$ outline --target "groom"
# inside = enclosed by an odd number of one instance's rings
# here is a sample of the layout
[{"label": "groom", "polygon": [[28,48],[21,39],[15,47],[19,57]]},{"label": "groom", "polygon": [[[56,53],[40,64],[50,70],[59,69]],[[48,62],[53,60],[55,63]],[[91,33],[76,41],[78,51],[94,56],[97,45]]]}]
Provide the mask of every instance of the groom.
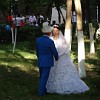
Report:
[{"label": "groom", "polygon": [[54,42],[48,37],[50,36],[52,31],[52,27],[50,26],[48,22],[44,22],[42,27],[42,31],[44,34],[42,37],[38,38],[37,37],[36,44],[36,51],[38,59],[38,63],[40,76],[39,87],[39,96],[41,96],[45,94],[46,92],[46,85],[49,75],[51,67],[54,65],[54,57],[57,62],[58,58],[58,53],[55,47]]}]

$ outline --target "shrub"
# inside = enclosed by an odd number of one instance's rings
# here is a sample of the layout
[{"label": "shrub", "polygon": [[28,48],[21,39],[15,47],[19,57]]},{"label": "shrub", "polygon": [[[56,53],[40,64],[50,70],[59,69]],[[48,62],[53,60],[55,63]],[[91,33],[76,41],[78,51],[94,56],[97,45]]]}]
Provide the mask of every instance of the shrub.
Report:
[{"label": "shrub", "polygon": [[[25,26],[20,28],[19,30],[18,28],[17,37],[17,42],[21,42],[26,41],[34,42],[34,41],[36,38],[41,36],[42,35],[41,28],[42,27],[37,27],[26,25]],[[6,29],[4,28],[3,28],[0,33],[0,42],[3,43],[10,43],[12,38],[11,31],[4,30]]]}]

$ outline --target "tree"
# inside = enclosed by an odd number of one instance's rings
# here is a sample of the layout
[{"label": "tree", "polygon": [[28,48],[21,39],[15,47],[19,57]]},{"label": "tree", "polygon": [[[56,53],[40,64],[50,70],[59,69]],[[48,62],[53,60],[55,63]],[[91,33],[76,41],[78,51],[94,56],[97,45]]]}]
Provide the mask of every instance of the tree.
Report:
[{"label": "tree", "polygon": [[1,0],[0,3],[0,11],[2,16],[3,14],[3,18],[6,23],[7,19],[7,13],[9,13],[9,0]]},{"label": "tree", "polygon": [[92,23],[89,23],[89,27],[90,39],[90,53],[93,53],[94,55],[95,51],[94,40],[94,39],[95,27],[94,29]]},{"label": "tree", "polygon": [[81,1],[79,0],[74,0],[76,13],[77,15],[76,14],[77,18],[77,32],[78,46],[78,64],[79,76],[82,78],[86,77],[85,63],[85,49],[84,40],[83,31],[82,18],[82,14]]},{"label": "tree", "polygon": [[71,49],[71,41],[72,37],[71,30],[71,17],[72,13],[71,15],[72,5],[72,0],[66,0],[66,18],[65,31],[64,36],[65,34],[65,38],[67,42],[70,47],[70,51]]}]

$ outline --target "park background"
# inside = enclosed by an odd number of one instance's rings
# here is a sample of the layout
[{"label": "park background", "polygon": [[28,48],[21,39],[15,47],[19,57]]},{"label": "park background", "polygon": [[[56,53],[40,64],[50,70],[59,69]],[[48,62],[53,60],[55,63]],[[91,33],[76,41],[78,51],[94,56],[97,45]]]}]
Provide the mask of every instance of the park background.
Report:
[{"label": "park background", "polygon": [[[99,27],[98,24],[100,21],[100,1],[98,0],[79,0],[81,1],[82,9],[82,13],[83,31],[84,35],[85,51],[85,58],[86,77],[82,78],[90,88],[90,91],[80,94],[61,95],[55,94],[50,94],[46,95],[43,97],[38,97],[37,93],[38,87],[39,74],[38,71],[37,60],[35,48],[35,42],[36,38],[42,36],[41,27],[30,27],[28,23],[26,23],[24,27],[20,28],[18,31],[16,44],[15,53],[13,53],[13,46],[11,38],[11,31],[9,31],[5,30],[5,26],[7,23],[7,16],[11,13],[11,9],[13,9],[13,12],[20,13],[24,14],[25,16],[30,14],[31,13],[38,14],[38,13],[42,14],[46,18],[51,18],[52,7],[54,7],[54,5],[59,8],[59,7],[66,8],[66,4],[65,6],[67,0],[27,0],[18,0],[17,2],[14,0],[1,0],[0,3],[0,32],[0,100],[42,100],[50,100],[54,99],[61,100],[67,100],[65,99],[72,100],[99,100],[100,98],[100,91],[99,93],[100,87],[100,41],[95,38],[96,31]],[[71,52],[71,56],[77,68],[78,64],[78,59],[77,54],[78,56],[78,51],[77,44],[78,46],[77,40],[77,36],[73,35],[72,47]],[[92,25],[94,37],[95,53],[90,53],[90,38],[89,23],[92,23]],[[65,28],[65,23],[64,23],[60,25],[60,26],[62,30],[63,32]],[[75,29],[73,25],[73,28],[72,33],[75,34]],[[73,12],[75,10],[73,2],[72,8]]]}]

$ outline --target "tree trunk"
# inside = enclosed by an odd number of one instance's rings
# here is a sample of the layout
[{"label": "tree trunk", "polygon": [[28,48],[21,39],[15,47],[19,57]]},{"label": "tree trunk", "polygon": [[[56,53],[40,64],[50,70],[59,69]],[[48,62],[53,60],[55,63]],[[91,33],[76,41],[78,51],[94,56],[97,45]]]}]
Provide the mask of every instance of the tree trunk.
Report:
[{"label": "tree trunk", "polygon": [[59,24],[61,24],[61,20],[60,9],[59,7],[56,7],[58,12],[58,18]]},{"label": "tree trunk", "polygon": [[61,10],[62,9],[58,9],[60,10],[60,13],[63,19],[64,25],[65,23],[65,19],[63,14]]},{"label": "tree trunk", "polygon": [[93,53],[94,55],[95,51],[94,40],[94,29],[92,23],[89,23],[89,27],[90,39],[90,53]]},{"label": "tree trunk", "polygon": [[51,22],[52,14],[52,3],[50,3],[47,8],[46,15],[49,15],[47,16],[50,20]]},{"label": "tree trunk", "polygon": [[79,74],[80,78],[82,78],[86,77],[85,62],[85,50],[84,39],[83,32],[82,19],[82,15],[81,2],[80,0],[74,0],[76,13],[77,15],[77,31],[78,45],[78,66]]},{"label": "tree trunk", "polygon": [[72,12],[71,14],[72,6],[72,0],[66,0],[66,9],[67,7],[66,12],[66,17],[65,30],[65,34],[64,35],[67,42],[70,48],[71,51],[71,43],[72,39],[71,26],[71,18]]}]

